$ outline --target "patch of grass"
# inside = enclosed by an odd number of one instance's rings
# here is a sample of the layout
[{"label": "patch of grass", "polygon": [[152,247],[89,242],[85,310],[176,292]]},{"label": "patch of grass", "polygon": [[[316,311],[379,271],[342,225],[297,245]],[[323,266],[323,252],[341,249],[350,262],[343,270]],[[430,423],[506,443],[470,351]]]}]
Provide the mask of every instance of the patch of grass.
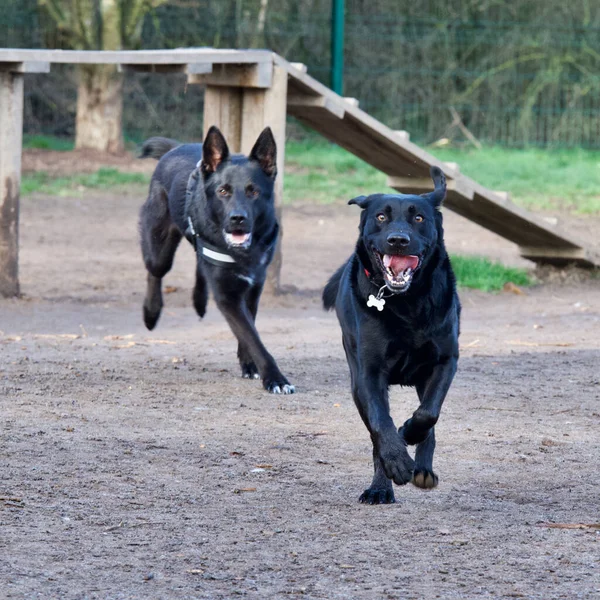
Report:
[{"label": "patch of grass", "polygon": [[329,203],[340,200],[348,200],[358,195],[387,190],[385,175],[338,146],[320,141],[309,140],[300,142],[287,142],[286,147],[286,167],[284,189],[284,202],[307,201],[322,203]]},{"label": "patch of grass", "polygon": [[43,171],[25,175],[21,182],[21,194],[28,194],[36,192],[53,195],[69,195],[75,190],[82,188],[105,189],[134,184],[148,184],[148,176],[140,173],[124,173],[114,168],[101,168],[96,173],[84,174],[77,174],[67,177],[53,177]]},{"label": "patch of grass", "polygon": [[427,149],[440,160],[459,163],[462,173],[491,189],[509,192],[514,202],[526,207],[544,209],[563,208],[586,214],[600,212],[600,152],[580,149],[545,150],[541,149],[509,149],[497,147],[488,147],[481,150],[471,149]]},{"label": "patch of grass", "polygon": [[459,287],[478,289],[486,292],[497,291],[501,290],[505,283],[511,282],[518,286],[530,286],[532,282],[526,270],[519,268],[509,267],[490,260],[484,257],[452,255],[451,262]]},{"label": "patch of grass", "polygon": [[73,150],[74,144],[73,140],[66,138],[62,138],[46,135],[26,135],[23,136],[23,148],[34,149],[39,149],[61,151],[69,151]]},{"label": "patch of grass", "polygon": [[[600,152],[580,149],[547,150],[539,149],[509,149],[498,147],[486,147],[482,149],[430,148],[426,149],[442,161],[459,163],[462,172],[490,189],[508,191],[515,203],[529,208],[548,209],[566,209],[585,214],[600,212]],[[319,140],[312,139],[300,142],[290,141],[286,146],[285,203],[306,200],[327,203],[338,200],[349,199],[359,194],[392,191],[386,185],[386,176],[339,147]]]}]

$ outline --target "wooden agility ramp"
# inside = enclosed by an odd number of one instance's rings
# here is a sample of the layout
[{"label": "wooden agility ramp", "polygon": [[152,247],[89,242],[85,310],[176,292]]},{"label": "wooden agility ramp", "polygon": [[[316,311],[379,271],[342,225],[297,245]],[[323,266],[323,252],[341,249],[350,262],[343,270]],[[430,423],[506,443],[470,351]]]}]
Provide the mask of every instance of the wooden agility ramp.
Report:
[{"label": "wooden agility ramp", "polygon": [[[248,153],[261,130],[267,125],[272,128],[278,147],[278,175],[275,191],[277,210],[281,212],[284,172],[286,114],[292,115],[324,136],[388,175],[388,184],[397,191],[419,193],[431,190],[430,166],[436,165],[445,172],[448,184],[446,207],[518,245],[523,256],[536,262],[560,266],[571,264],[586,267],[600,267],[600,255],[554,224],[513,204],[506,192],[491,191],[461,174],[457,165],[441,162],[411,142],[406,132],[393,131],[360,109],[355,99],[341,97],[308,75],[304,65],[289,62],[267,50],[220,50],[209,48],[189,48],[173,50],[108,51],[79,51],[0,49],[0,296],[19,296],[18,263],[18,233],[23,113],[23,79],[26,73],[47,73],[54,63],[87,64],[116,64],[123,70],[162,73],[183,73],[189,84],[205,85],[204,120],[205,130],[214,123],[224,132],[232,151]],[[269,274],[268,284],[273,290],[278,287],[281,258],[280,246]]]},{"label": "wooden agility ramp", "polygon": [[489,190],[461,173],[457,164],[443,163],[410,141],[408,133],[403,131],[393,131],[358,108],[358,102],[352,98],[342,98],[309,76],[304,69],[289,64],[276,55],[274,63],[284,65],[288,73],[288,113],[389,176],[387,185],[403,193],[419,193],[431,191],[432,186],[429,170],[432,165],[440,167],[447,176],[448,191],[444,206],[518,245],[522,256],[538,263],[559,266],[570,264],[588,268],[600,267],[600,254],[581,244],[580,240],[538,215],[530,213],[511,202],[508,193]]}]

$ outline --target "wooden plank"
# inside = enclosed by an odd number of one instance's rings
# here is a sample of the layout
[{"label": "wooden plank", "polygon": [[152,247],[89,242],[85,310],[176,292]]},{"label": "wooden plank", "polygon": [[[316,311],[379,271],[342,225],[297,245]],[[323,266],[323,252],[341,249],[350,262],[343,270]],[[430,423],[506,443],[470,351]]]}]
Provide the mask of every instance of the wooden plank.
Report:
[{"label": "wooden plank", "polygon": [[160,74],[177,73],[185,73],[189,75],[210,74],[213,69],[213,63],[190,63],[188,64],[182,63],[180,64],[121,64],[120,66],[121,70],[129,72],[156,73]]},{"label": "wooden plank", "polygon": [[0,62],[39,62],[81,64],[185,64],[196,62],[220,64],[273,63],[273,53],[266,50],[222,50],[211,48],[186,48],[170,50],[126,50],[122,51],[50,50],[8,49],[4,48],[0,50]]},{"label": "wooden plank", "polygon": [[0,76],[0,296],[13,297],[19,295],[18,264],[18,235],[22,137],[23,123],[23,74],[1,71]]},{"label": "wooden plank", "polygon": [[31,62],[0,62],[0,71],[16,73],[50,73],[50,62],[34,61]]},{"label": "wooden plank", "polygon": [[285,148],[286,132],[286,106],[288,75],[286,70],[278,66],[274,66],[272,72],[272,83],[270,88],[265,90],[245,88],[243,94],[241,144],[241,151],[246,154],[250,152],[261,131],[267,126],[271,127],[277,146],[277,166],[278,172],[275,183],[275,205],[276,215],[280,225],[280,233],[273,261],[268,271],[265,289],[272,293],[276,293],[280,287],[280,276],[282,261],[281,241],[283,236],[284,226],[282,219],[282,211],[284,180]]},{"label": "wooden plank", "polygon": [[273,68],[271,63],[258,63],[256,64],[226,64],[214,65],[212,71],[206,74],[190,74],[188,77],[188,83],[193,84],[204,84],[214,86],[259,88],[270,88],[272,80],[272,70]]}]

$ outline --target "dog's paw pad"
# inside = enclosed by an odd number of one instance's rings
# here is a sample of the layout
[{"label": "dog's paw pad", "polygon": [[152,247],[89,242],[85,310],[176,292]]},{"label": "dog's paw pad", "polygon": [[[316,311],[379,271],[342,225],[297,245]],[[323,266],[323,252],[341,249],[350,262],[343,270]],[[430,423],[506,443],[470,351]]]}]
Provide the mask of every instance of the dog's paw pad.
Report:
[{"label": "dog's paw pad", "polygon": [[437,475],[431,470],[425,469],[416,468],[413,474],[413,477],[411,481],[412,484],[422,489],[432,489],[437,487],[439,480]]},{"label": "dog's paw pad", "polygon": [[363,492],[359,498],[360,503],[373,505],[378,504],[388,504],[395,503],[395,498],[393,489],[368,488]]}]

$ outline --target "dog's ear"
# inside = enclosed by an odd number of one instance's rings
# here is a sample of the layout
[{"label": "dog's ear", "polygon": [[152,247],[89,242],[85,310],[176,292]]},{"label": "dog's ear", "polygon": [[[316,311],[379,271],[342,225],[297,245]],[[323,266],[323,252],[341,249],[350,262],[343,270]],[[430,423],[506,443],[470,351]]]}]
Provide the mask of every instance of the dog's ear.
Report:
[{"label": "dog's ear", "polygon": [[348,205],[357,205],[361,208],[363,209],[367,207],[369,203],[370,197],[369,197],[362,195],[354,198],[348,201]]},{"label": "dog's ear", "polygon": [[251,160],[258,162],[263,172],[270,177],[275,178],[277,171],[277,153],[276,142],[270,127],[266,127],[259,136],[249,156]]},{"label": "dog's ear", "polygon": [[204,141],[202,151],[202,158],[200,167],[204,177],[215,172],[220,164],[229,158],[229,150],[224,136],[216,126],[211,126]]},{"label": "dog's ear", "polygon": [[437,208],[441,205],[446,195],[446,178],[440,167],[432,166],[429,172],[434,183],[434,191],[426,194],[421,195],[428,200]]}]

